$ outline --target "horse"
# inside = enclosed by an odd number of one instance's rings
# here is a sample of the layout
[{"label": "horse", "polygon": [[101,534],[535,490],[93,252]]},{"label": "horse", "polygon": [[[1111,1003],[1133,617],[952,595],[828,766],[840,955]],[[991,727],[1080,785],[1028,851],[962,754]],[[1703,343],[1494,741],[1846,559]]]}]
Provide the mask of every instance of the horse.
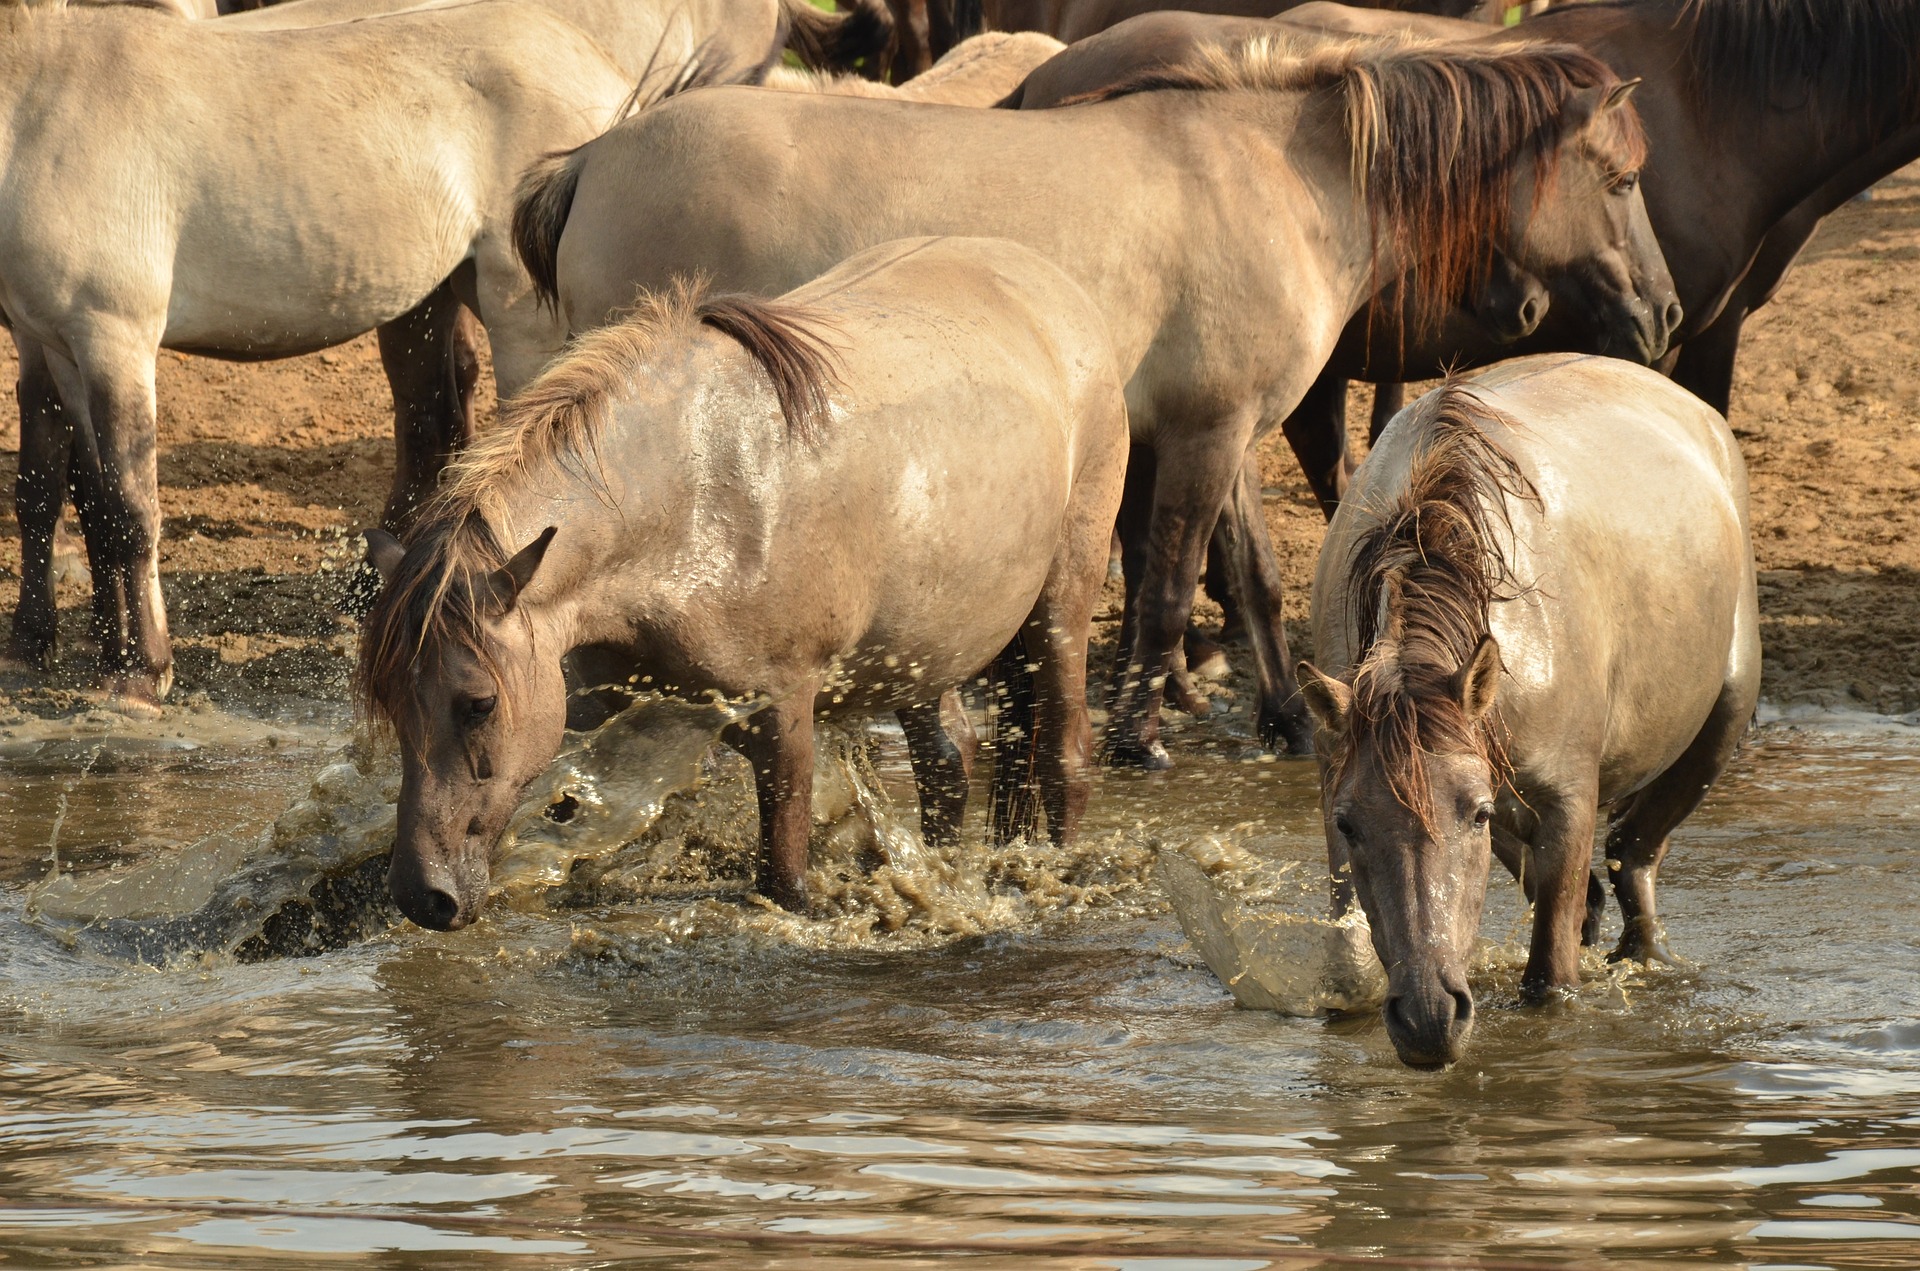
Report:
[{"label": "horse", "polygon": [[[929,9],[950,3],[951,17],[946,24],[953,40],[961,40],[989,29],[1045,32],[1071,45],[1145,13],[1177,11],[1251,19],[1271,19],[1300,4],[1304,0],[930,0]],[[1464,18],[1480,9],[1482,0],[1377,0],[1367,7]]]},{"label": "horse", "polygon": [[[724,737],[753,762],[761,819],[760,893],[804,911],[814,718],[896,710],[907,735],[929,841],[952,840],[967,802],[968,758],[946,747],[938,699],[1012,647],[1033,678],[1025,753],[999,757],[995,801],[1036,803],[1012,783],[1029,773],[1054,842],[1070,841],[1089,793],[1085,655],[1127,456],[1123,384],[1103,318],[1078,284],[1031,250],[1006,241],[923,238],[879,245],[776,301],[680,286],[642,301],[635,316],[591,334],[503,409],[501,422],[449,468],[444,490],[402,542],[374,530],[368,554],[387,581],[365,624],[355,682],[367,708],[398,731],[404,770],[389,887],[404,913],[420,925],[449,930],[473,921],[485,898],[489,852],[524,790],[560,749],[567,707],[562,658],[580,650],[585,672],[619,684],[644,674],[678,694],[750,701],[758,709]],[[997,805],[994,825],[1021,832]]]},{"label": "horse", "polygon": [[[398,523],[430,487],[442,456],[472,424],[464,411],[448,422],[448,402],[465,402],[478,366],[458,364],[444,352],[461,303],[486,316],[502,389],[508,393],[559,349],[563,333],[533,304],[504,232],[517,173],[544,152],[591,137],[627,109],[633,84],[583,33],[546,10],[506,0],[485,1],[305,29],[254,31],[126,6],[38,10],[0,3],[0,233],[0,313],[20,348],[22,445],[16,500],[23,538],[22,591],[11,634],[14,653],[40,666],[51,660],[56,629],[50,563],[54,530],[71,484],[94,570],[94,625],[109,688],[132,710],[163,700],[171,683],[171,653],[159,581],[154,362],[159,347],[245,360],[309,353],[377,328],[396,395],[399,461],[386,519]],[[96,87],[117,86],[109,108]]]},{"label": "horse", "polygon": [[[1686,314],[1662,369],[1716,410],[1726,414],[1744,320],[1772,297],[1793,260],[1825,216],[1883,177],[1920,157],[1920,8],[1919,0],[1611,0],[1607,3],[1557,6],[1515,28],[1491,34],[1471,24],[1313,3],[1287,15],[1287,22],[1319,24],[1331,33],[1413,31],[1422,36],[1477,40],[1492,48],[1545,38],[1587,48],[1621,75],[1643,79],[1636,96],[1651,145],[1644,180],[1650,222],[1672,267],[1676,292]],[[1324,381],[1288,428],[1322,500],[1331,510],[1348,470],[1342,403],[1347,378],[1391,383],[1515,352],[1501,347],[1385,349],[1350,327]],[[1541,351],[1578,342],[1581,314],[1549,314],[1537,336],[1518,351]],[[1375,432],[1386,417],[1376,409]]]},{"label": "horse", "polygon": [[[679,66],[696,54],[709,66],[727,68],[730,77],[753,80],[778,63],[784,43],[807,68],[844,73],[884,48],[891,34],[890,19],[882,0],[854,0],[841,12],[829,13],[804,0],[683,0],[671,5],[610,0],[528,0],[586,32],[635,84],[644,86],[665,68]],[[290,0],[232,15],[219,24],[235,30],[274,30],[321,25],[466,2],[457,0]]]},{"label": "horse", "polygon": [[[531,174],[515,217],[515,244],[540,293],[558,306],[570,331],[590,330],[678,272],[706,271],[728,288],[777,294],[870,244],[904,233],[987,233],[1028,243],[1079,278],[1107,314],[1126,373],[1136,455],[1130,504],[1151,518],[1153,551],[1127,570],[1139,583],[1141,621],[1122,644],[1129,668],[1104,741],[1109,761],[1169,767],[1157,730],[1163,680],[1186,623],[1206,537],[1229,497],[1259,509],[1259,486],[1242,480],[1241,459],[1251,442],[1291,411],[1348,319],[1410,265],[1427,312],[1446,308],[1486,272],[1496,249],[1539,278],[1567,274],[1608,313],[1617,347],[1648,360],[1663,352],[1670,285],[1650,236],[1631,176],[1640,156],[1637,123],[1622,83],[1591,57],[1555,45],[1499,54],[1358,47],[1296,61],[1255,40],[1188,74],[1131,83],[1068,110],[1004,112],[719,88],[669,99]],[[1278,619],[1279,596],[1246,552],[1233,563],[1254,606],[1262,726],[1309,742]],[[846,170],[871,174],[857,189],[837,177]]]},{"label": "horse", "polygon": [[1475,1015],[1468,975],[1493,852],[1522,880],[1535,909],[1523,990],[1531,1000],[1576,989],[1597,809],[1611,809],[1605,854],[1625,925],[1613,959],[1670,959],[1655,909],[1654,882],[1671,837],[1723,771],[1756,707],[1761,664],[1745,468],[1723,417],[1655,371],[1615,360],[1562,354],[1520,358],[1428,393],[1390,423],[1330,523],[1313,584],[1314,662],[1298,667],[1304,694],[1320,729],[1321,798],[1337,914],[1361,904],[1389,982],[1384,1021],[1401,1060],[1416,1067],[1449,1064],[1463,1055]]},{"label": "horse", "polygon": [[956,45],[929,69],[897,86],[857,75],[835,75],[781,66],[768,71],[761,86],[781,91],[813,92],[986,108],[1000,102],[1035,69],[1065,48],[1059,41],[1037,33],[987,32]]}]

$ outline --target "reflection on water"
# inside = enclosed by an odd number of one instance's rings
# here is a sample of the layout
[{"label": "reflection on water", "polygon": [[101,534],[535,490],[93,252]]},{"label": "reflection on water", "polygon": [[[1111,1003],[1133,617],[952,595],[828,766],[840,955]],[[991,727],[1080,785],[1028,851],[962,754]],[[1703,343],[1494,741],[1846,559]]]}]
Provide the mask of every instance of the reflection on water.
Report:
[{"label": "reflection on water", "polygon": [[[194,746],[181,737],[0,738],[0,1252],[24,1265],[309,1266],[390,1250],[388,1265],[575,1265],[645,1258],[665,1267],[928,1261],[937,1248],[1013,1249],[981,1265],[1227,1268],[1310,1264],[1332,1253],[1525,1264],[1912,1267],[1920,1258],[1920,1019],[1912,1008],[1920,742],[1909,729],[1774,726],[1760,733],[1678,842],[1661,887],[1669,931],[1688,967],[1602,976],[1575,1002],[1540,1012],[1517,1007],[1510,982],[1525,917],[1505,886],[1488,910],[1483,1015],[1470,1061],[1441,1075],[1406,1071],[1372,1018],[1293,1018],[1238,1008],[1188,944],[1152,879],[1153,848],[1212,834],[1280,874],[1311,873],[1321,848],[1312,767],[1209,750],[1167,776],[1105,775],[1083,852],[925,853],[886,808],[858,757],[837,757],[847,796],[821,827],[828,916],[805,922],[740,901],[739,772],[710,762],[695,796],[663,803],[647,839],[566,872],[551,855],[529,865],[478,927],[445,935],[398,927],[312,957],[128,963],[25,905],[52,858],[83,874],[185,845],[262,842],[344,740],[315,730],[259,730]],[[904,757],[882,736],[879,775],[897,793]],[[528,842],[563,842],[565,822],[545,817]]]}]

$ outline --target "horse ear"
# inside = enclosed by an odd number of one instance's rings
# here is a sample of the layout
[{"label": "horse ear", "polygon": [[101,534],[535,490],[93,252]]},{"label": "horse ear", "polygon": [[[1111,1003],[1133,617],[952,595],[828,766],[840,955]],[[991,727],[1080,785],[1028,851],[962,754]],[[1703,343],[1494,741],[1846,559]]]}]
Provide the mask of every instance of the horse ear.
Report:
[{"label": "horse ear", "polygon": [[502,567],[489,576],[487,584],[489,593],[485,606],[490,616],[499,617],[510,611],[537,571],[557,531],[557,526],[549,526]]},{"label": "horse ear", "polygon": [[1627,103],[1636,89],[1643,81],[1642,76],[1618,82],[1607,94],[1600,107],[1602,113],[1616,109]]},{"label": "horse ear", "polygon": [[1478,721],[1492,708],[1496,696],[1499,676],[1503,668],[1499,648],[1491,633],[1483,635],[1466,662],[1455,672],[1450,681],[1451,692],[1470,720]]},{"label": "horse ear", "polygon": [[399,539],[384,529],[374,528],[363,532],[366,548],[366,559],[385,582],[391,582],[405,556],[405,548]]},{"label": "horse ear", "polygon": [[1341,736],[1346,732],[1352,692],[1347,685],[1321,672],[1308,661],[1302,660],[1295,668],[1302,696],[1309,710],[1322,727],[1335,736]]}]

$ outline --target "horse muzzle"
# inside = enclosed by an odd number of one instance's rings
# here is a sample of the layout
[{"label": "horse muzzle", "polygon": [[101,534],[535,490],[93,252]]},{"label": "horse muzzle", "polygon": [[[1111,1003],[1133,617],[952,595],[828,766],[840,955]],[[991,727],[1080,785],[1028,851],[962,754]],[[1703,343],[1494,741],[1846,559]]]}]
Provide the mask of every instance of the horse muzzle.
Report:
[{"label": "horse muzzle", "polygon": [[1444,969],[1418,976],[1395,977],[1383,1008],[1383,1018],[1400,1060],[1412,1068],[1439,1068],[1461,1059],[1474,1024],[1474,1001],[1464,978]]},{"label": "horse muzzle", "polygon": [[396,843],[389,867],[388,882],[390,895],[407,919],[423,928],[448,932],[468,926],[478,915],[486,896],[486,872],[483,866],[474,878],[475,871],[437,859],[437,854],[408,849]]}]

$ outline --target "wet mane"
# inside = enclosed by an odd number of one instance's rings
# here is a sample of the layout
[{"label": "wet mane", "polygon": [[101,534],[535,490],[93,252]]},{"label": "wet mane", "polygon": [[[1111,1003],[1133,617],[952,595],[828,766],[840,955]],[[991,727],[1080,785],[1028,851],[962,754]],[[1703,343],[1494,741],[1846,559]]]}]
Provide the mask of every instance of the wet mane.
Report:
[{"label": "wet mane", "polygon": [[577,339],[563,358],[502,407],[497,424],[445,469],[440,490],[407,536],[407,554],[364,622],[354,688],[364,716],[393,722],[396,707],[419,680],[422,660],[445,648],[464,648],[498,679],[493,641],[486,631],[486,578],[505,565],[513,553],[495,527],[507,524],[506,496],[541,472],[554,472],[603,494],[607,485],[597,450],[615,406],[647,375],[665,343],[692,340],[701,327],[710,327],[738,343],[770,380],[791,440],[803,442],[816,437],[829,421],[835,352],[820,333],[825,318],[800,304],[737,294],[707,297],[704,283],[681,280],[666,292],[645,295],[624,320]]},{"label": "wet mane", "polygon": [[[1355,183],[1366,199],[1376,262],[1384,245],[1410,264],[1412,330],[1426,329],[1488,275],[1494,244],[1506,240],[1513,218],[1510,183],[1520,165],[1532,160],[1537,192],[1551,179],[1553,162],[1570,129],[1585,128],[1591,116],[1568,108],[1578,94],[1595,89],[1604,93],[1620,81],[1613,71],[1591,54],[1567,44],[1526,44],[1499,49],[1407,44],[1364,38],[1301,57],[1283,41],[1264,36],[1204,51],[1190,64],[1155,68],[1064,104],[1098,101],[1153,91],[1328,90],[1343,95]],[[1645,140],[1637,114],[1629,105],[1606,115],[1611,124],[1584,141],[1612,174],[1636,169],[1645,157]]]},{"label": "wet mane", "polygon": [[1863,119],[1882,129],[1912,122],[1920,111],[1920,0],[1683,0],[1676,25],[1686,29],[1692,91],[1699,102],[1725,106],[1744,99],[1780,110],[1815,110],[1823,123]]},{"label": "wet mane", "polygon": [[1425,822],[1433,810],[1419,754],[1475,753],[1488,761],[1497,781],[1505,772],[1505,752],[1490,721],[1470,719],[1453,693],[1452,678],[1488,632],[1489,605],[1520,594],[1501,543],[1511,532],[1510,500],[1540,505],[1539,496],[1512,456],[1481,426],[1518,427],[1514,420],[1483,402],[1465,384],[1449,381],[1426,416],[1426,437],[1412,462],[1406,486],[1384,508],[1370,509],[1375,523],[1355,542],[1344,583],[1346,604],[1357,615],[1359,659],[1353,669],[1347,727],[1329,763],[1328,781],[1333,784],[1360,750],[1371,751],[1396,798]]}]

